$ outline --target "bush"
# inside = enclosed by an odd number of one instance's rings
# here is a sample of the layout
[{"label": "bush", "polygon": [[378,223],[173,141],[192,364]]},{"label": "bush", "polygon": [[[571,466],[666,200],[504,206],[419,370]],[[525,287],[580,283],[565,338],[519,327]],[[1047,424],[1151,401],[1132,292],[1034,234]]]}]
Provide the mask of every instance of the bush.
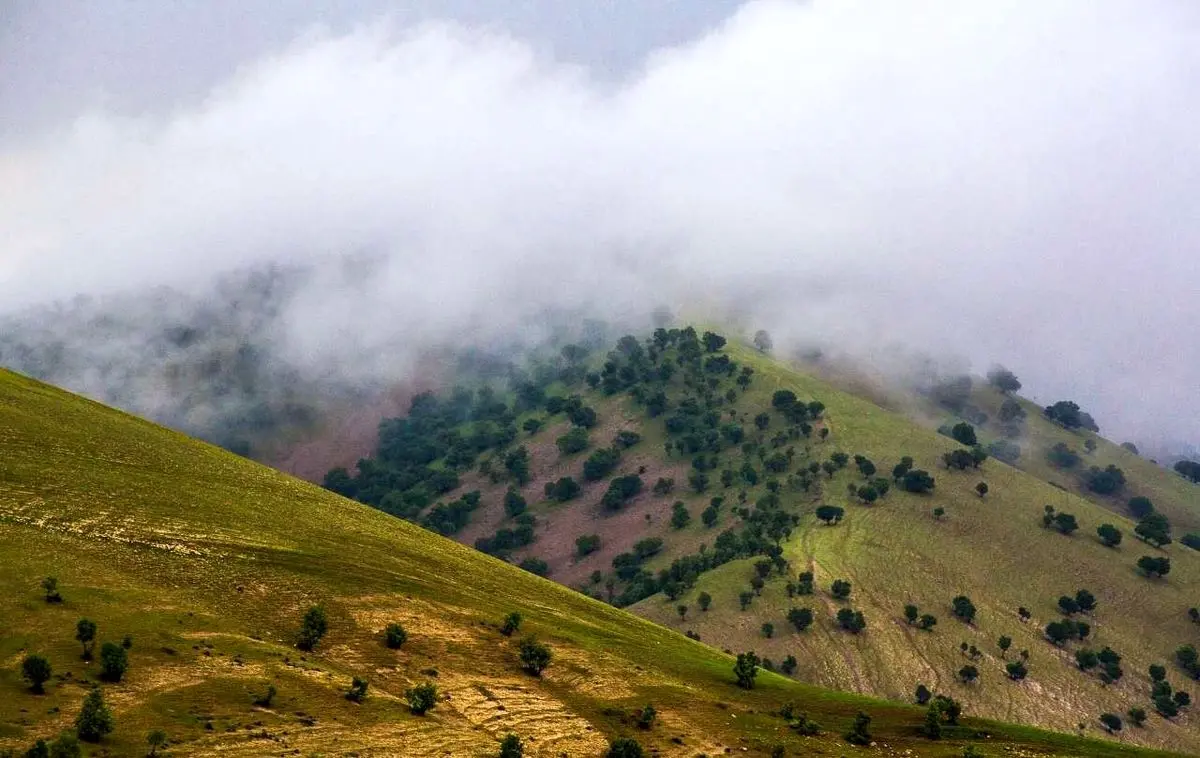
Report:
[{"label": "bush", "polygon": [[841,608],[836,615],[836,620],[839,626],[844,630],[852,633],[857,634],[864,630],[866,625],[864,615],[859,611],[854,611],[848,608]]},{"label": "bush", "polygon": [[544,493],[547,498],[560,502],[565,502],[578,497],[581,492],[581,486],[570,476],[559,478],[558,480],[546,483],[544,487]]},{"label": "bush", "polygon": [[505,618],[500,629],[501,633],[505,636],[510,636],[515,632],[519,630],[522,622],[522,615],[517,611],[512,611]]},{"label": "bush", "polygon": [[518,564],[518,567],[533,574],[544,577],[548,574],[549,568],[548,564],[545,560],[532,556],[524,559]]},{"label": "bush", "polygon": [[1079,455],[1064,443],[1060,442],[1054,445],[1046,454],[1047,460],[1054,466],[1061,469],[1071,469],[1078,465],[1080,461]]},{"label": "bush", "polygon": [[52,666],[44,656],[32,654],[25,657],[22,663],[22,677],[30,683],[31,690],[37,694],[44,694],[44,683],[49,680],[52,675]]},{"label": "bush", "polygon": [[797,632],[803,632],[810,627],[813,621],[813,612],[808,608],[791,608],[787,615],[787,619],[793,626]]},{"label": "bush", "polygon": [[128,667],[127,650],[118,644],[106,641],[101,648],[101,669],[100,676],[104,681],[113,682],[120,682]]},{"label": "bush", "polygon": [[541,643],[532,635],[523,639],[519,646],[519,658],[525,671],[535,677],[540,677],[545,669],[550,664],[552,656],[550,648],[546,645]]},{"label": "bush", "polygon": [[856,716],[853,727],[844,736],[846,740],[852,744],[863,746],[871,744],[872,739],[869,729],[871,717],[860,711]]},{"label": "bush", "polygon": [[58,581],[56,577],[51,576],[43,578],[41,585],[47,603],[61,603],[63,599],[58,589]]},{"label": "bush", "polygon": [[1111,464],[1102,469],[1093,466],[1083,475],[1084,483],[1090,491],[1103,495],[1110,495],[1120,491],[1126,483],[1126,479],[1121,469]]},{"label": "bush", "polygon": [[406,631],[400,623],[390,623],[385,630],[385,639],[387,647],[393,649],[399,649],[406,643],[408,635]]},{"label": "bush", "polygon": [[160,729],[155,729],[148,733],[146,740],[147,744],[150,748],[149,756],[153,757],[157,755],[157,750],[168,743],[168,736],[166,732]]},{"label": "bush", "polygon": [[975,446],[978,442],[974,427],[970,424],[965,422],[960,422],[955,424],[951,431],[951,437],[966,447],[970,447]]},{"label": "bush", "polygon": [[840,522],[844,515],[844,509],[838,506],[826,505],[817,506],[815,513],[818,519],[825,522],[827,525]]},{"label": "bush", "polygon": [[1108,547],[1116,547],[1121,543],[1123,536],[1121,531],[1111,524],[1106,523],[1097,528],[1097,534],[1104,545]]},{"label": "bush", "polygon": [[831,586],[831,594],[835,599],[844,600],[850,596],[851,592],[851,583],[842,579],[838,579],[833,582]]},{"label": "bush", "polygon": [[314,605],[307,610],[303,617],[297,645],[301,650],[310,651],[314,649],[327,632],[328,624],[326,613],[322,606]]},{"label": "bush", "polygon": [[438,698],[438,692],[436,687],[433,683],[427,682],[405,690],[405,697],[408,701],[411,712],[415,715],[423,715],[436,706]]},{"label": "bush", "polygon": [[760,661],[757,655],[752,652],[738,653],[733,669],[737,682],[738,686],[744,689],[753,689],[757,671]]},{"label": "bush", "polygon": [[354,677],[351,686],[345,695],[346,699],[355,702],[361,703],[366,697],[369,685],[367,681],[358,677]]},{"label": "bush", "polygon": [[918,469],[913,469],[906,472],[900,482],[900,487],[906,491],[917,494],[925,493],[934,489],[935,485],[935,479],[926,471]]},{"label": "bush", "polygon": [[620,458],[620,452],[611,448],[596,451],[585,460],[583,467],[583,475],[586,481],[597,481],[609,475],[618,465]]},{"label": "bush", "polygon": [[509,733],[501,740],[500,746],[500,750],[498,758],[523,758],[523,746],[519,737],[515,734]]},{"label": "bush", "polygon": [[587,429],[576,426],[571,428],[568,432],[556,439],[556,445],[561,455],[565,456],[575,454],[587,449],[590,443]]},{"label": "bush", "polygon": [[634,474],[616,477],[610,481],[608,488],[601,499],[602,506],[608,511],[617,511],[630,499],[637,495],[642,489],[644,484],[640,476]]},{"label": "bush", "polygon": [[254,699],[253,704],[260,707],[268,708],[272,705],[273,700],[277,693],[276,687],[269,684],[264,694]]},{"label": "bush", "polygon": [[998,440],[988,444],[986,451],[993,457],[1011,465],[1017,463],[1021,454],[1021,448],[1017,445],[1006,440]]},{"label": "bush", "polygon": [[621,737],[611,742],[605,758],[643,758],[644,754],[643,749],[637,741],[631,738],[626,737]]},{"label": "bush", "polygon": [[657,717],[657,712],[651,704],[647,704],[636,714],[636,723],[637,727],[646,730],[650,729],[653,725]]},{"label": "bush", "polygon": [[613,447],[622,450],[630,448],[640,442],[642,438],[640,434],[629,430],[622,430],[617,433],[613,443]]},{"label": "bush", "polygon": [[98,687],[92,689],[85,698],[82,708],[75,721],[76,733],[79,739],[89,742],[98,742],[114,729],[114,721],[111,713],[104,701],[102,691]]},{"label": "bush", "polygon": [[575,541],[577,556],[581,558],[591,554],[600,549],[601,541],[598,534],[592,534],[590,535],[580,535]]},{"label": "bush", "polygon": [[1154,577],[1161,577],[1166,575],[1170,570],[1170,558],[1164,557],[1142,556],[1137,562],[1137,568],[1147,576]]},{"label": "bush", "polygon": [[951,602],[952,611],[955,617],[968,624],[973,623],[976,615],[976,608],[970,599],[966,595],[955,596]]},{"label": "bush", "polygon": [[1023,661],[1013,661],[1006,664],[1006,671],[1009,678],[1014,681],[1020,681],[1027,677],[1028,673],[1028,669]]}]

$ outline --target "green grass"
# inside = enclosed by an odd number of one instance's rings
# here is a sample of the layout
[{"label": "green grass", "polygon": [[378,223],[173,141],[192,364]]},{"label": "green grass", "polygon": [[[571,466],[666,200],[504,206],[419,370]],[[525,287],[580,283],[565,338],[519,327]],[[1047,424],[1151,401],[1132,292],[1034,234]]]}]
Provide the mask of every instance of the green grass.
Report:
[{"label": "green grass", "polygon": [[[825,690],[764,673],[751,693],[733,687],[729,658],[697,642],[387,516],[196,441],[10,373],[0,373],[0,694],[0,748],[22,749],[69,726],[87,689],[97,680],[97,664],[82,662],[72,628],[81,615],[98,621],[100,642],[133,635],[129,673],[121,684],[103,684],[117,727],[101,746],[109,754],[139,754],[150,729],[164,728],[172,739],[170,754],[343,753],[360,749],[404,755],[490,755],[503,733],[514,730],[546,754],[597,755],[611,736],[634,731],[620,715],[651,701],[662,715],[662,725],[636,737],[667,752],[720,753],[726,748],[762,755],[779,741],[794,754],[839,755],[849,750],[839,736],[860,708],[872,713],[878,741],[919,755],[956,755],[969,740],[995,751],[1009,749],[1064,755],[1134,755],[1138,751],[1113,743],[977,720],[939,744],[916,736],[922,713],[911,707]],[[502,615],[517,608],[528,618],[520,634],[537,633],[554,648],[555,662],[540,681],[519,672],[512,641],[494,630]],[[329,609],[330,633],[313,654],[303,654],[291,645],[302,610],[315,602]],[[411,716],[401,700],[404,688],[431,678],[450,697],[424,718]],[[29,695],[17,672],[24,653],[48,655],[56,671],[43,696]],[[827,730],[816,738],[796,737],[770,712],[791,699]],[[379,637],[385,623],[402,620],[411,637],[401,652],[389,651]],[[342,697],[353,675],[371,680],[370,697],[360,706]],[[65,603],[46,604],[37,585],[45,575],[57,575]],[[279,691],[270,709],[251,705],[270,683]]]}]

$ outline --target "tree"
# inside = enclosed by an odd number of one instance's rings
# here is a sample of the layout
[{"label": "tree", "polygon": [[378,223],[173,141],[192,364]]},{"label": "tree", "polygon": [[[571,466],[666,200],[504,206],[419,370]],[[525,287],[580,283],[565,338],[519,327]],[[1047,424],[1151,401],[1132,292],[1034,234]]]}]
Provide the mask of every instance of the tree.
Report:
[{"label": "tree", "polygon": [[541,643],[533,636],[523,638],[519,646],[519,656],[523,669],[532,676],[540,677],[545,668],[550,664],[552,655],[549,647]]},{"label": "tree", "polygon": [[114,729],[114,722],[111,712],[105,703],[100,688],[94,687],[85,698],[82,708],[75,721],[76,733],[79,739],[89,742],[98,742]]},{"label": "tree", "polygon": [[764,622],[761,627],[761,631],[764,637],[769,639],[773,637],[774,631],[774,627],[773,623],[769,622]]},{"label": "tree", "polygon": [[559,449],[560,455],[565,456],[581,452],[587,448],[590,443],[588,434],[586,429],[581,427],[576,426],[571,428],[568,432],[557,438],[556,445]]},{"label": "tree", "polygon": [[844,515],[844,509],[838,506],[826,505],[817,506],[816,513],[818,519],[824,522],[828,525],[834,524],[840,522]]},{"label": "tree", "polygon": [[77,622],[76,629],[75,639],[81,643],[83,650],[82,656],[84,660],[90,660],[92,657],[97,626],[94,622],[86,618],[82,618]]},{"label": "tree", "polygon": [[532,436],[542,429],[544,424],[542,420],[532,417],[530,417],[523,422],[522,429]]},{"label": "tree", "polygon": [[577,557],[583,558],[600,549],[601,541],[598,534],[591,534],[589,535],[580,535],[575,541]]},{"label": "tree", "polygon": [[746,652],[737,654],[736,662],[733,669],[737,682],[738,686],[744,689],[753,689],[760,660],[754,652]]},{"label": "tree", "polygon": [[855,718],[854,724],[850,731],[844,735],[845,739],[852,744],[863,746],[871,744],[872,739],[869,729],[871,717],[865,713],[860,711]]},{"label": "tree", "polygon": [[933,508],[932,513],[935,519],[939,521],[945,516],[945,508],[940,506]]},{"label": "tree", "polygon": [[255,698],[254,705],[265,708],[270,708],[277,691],[274,685],[268,685],[268,686],[264,694]]},{"label": "tree", "polygon": [[1096,607],[1097,601],[1094,595],[1089,591],[1085,589],[1081,589],[1076,592],[1075,601],[1079,611],[1086,613],[1091,613]]},{"label": "tree", "polygon": [[925,705],[932,697],[932,692],[923,683],[919,683],[916,688],[914,697],[917,704],[920,705]]},{"label": "tree", "polygon": [[909,625],[914,625],[919,617],[919,610],[917,606],[912,604],[907,604],[904,608],[904,614],[906,621]]},{"label": "tree", "polygon": [[117,643],[105,642],[101,648],[101,671],[100,676],[103,680],[111,682],[120,682],[128,667],[127,651]]},{"label": "tree", "polygon": [[803,632],[813,623],[813,612],[808,608],[798,608],[792,607],[787,614],[787,620],[793,625],[797,632]]},{"label": "tree", "polygon": [[1053,526],[1060,534],[1069,535],[1078,529],[1078,524],[1073,514],[1062,512],[1058,512],[1053,517]]},{"label": "tree", "polygon": [[710,331],[705,331],[702,336],[702,342],[705,348],[706,352],[713,353],[718,352],[726,343],[726,338]]},{"label": "tree", "polygon": [[854,611],[849,608],[841,608],[836,615],[836,621],[841,628],[854,634],[861,632],[866,626],[864,615],[859,611]]},{"label": "tree", "polygon": [[673,506],[673,510],[671,520],[672,527],[676,529],[682,529],[690,522],[691,518],[690,514],[682,501],[677,501]]},{"label": "tree", "polygon": [[1020,390],[1022,385],[1014,373],[1001,365],[997,364],[990,369],[987,374],[987,378],[990,385],[1001,392],[1007,394],[1014,393]]},{"label": "tree", "polygon": [[1074,598],[1069,596],[1064,595],[1059,598],[1058,605],[1061,611],[1068,616],[1078,612],[1080,609],[1078,604]]},{"label": "tree", "polygon": [[1049,462],[1056,467],[1062,469],[1071,469],[1079,465],[1080,459],[1077,453],[1064,443],[1058,442],[1049,449],[1046,453],[1046,457]]},{"label": "tree", "polygon": [[745,611],[750,605],[754,597],[754,593],[750,591],[744,591],[739,594],[739,601],[741,610]]},{"label": "tree", "polygon": [[848,580],[838,579],[832,583],[830,593],[835,599],[844,600],[850,596],[851,592],[851,584]]},{"label": "tree", "polygon": [[1127,712],[1128,720],[1137,727],[1142,727],[1147,717],[1146,711],[1142,708],[1138,707],[1131,707]]},{"label": "tree", "polygon": [[928,708],[922,730],[923,734],[928,738],[932,740],[937,740],[941,738],[942,730],[942,715],[937,703],[931,703]]},{"label": "tree", "polygon": [[974,427],[970,423],[964,422],[959,422],[952,427],[951,432],[951,437],[966,447],[971,447],[978,444],[976,433]]},{"label": "tree", "polygon": [[959,595],[952,599],[951,604],[952,610],[955,617],[968,624],[973,623],[977,610],[971,600],[966,595]]},{"label": "tree", "polygon": [[346,699],[355,702],[361,703],[366,697],[369,686],[367,681],[358,677],[353,677],[351,686],[345,695]]},{"label": "tree", "polygon": [[1083,475],[1084,483],[1090,491],[1103,495],[1110,495],[1118,492],[1123,489],[1126,481],[1123,471],[1114,465],[1110,464],[1103,469],[1093,466]]},{"label": "tree", "polygon": [[935,486],[935,479],[926,471],[918,469],[913,469],[906,472],[900,482],[901,488],[911,493],[920,494],[931,491]]},{"label": "tree", "polygon": [[688,611],[688,606],[685,604],[678,604],[676,609],[681,621],[686,619],[686,615]]},{"label": "tree", "polygon": [[422,716],[437,705],[438,691],[436,685],[430,682],[426,682],[405,690],[405,697],[409,704],[410,710],[414,715]]},{"label": "tree", "polygon": [[310,651],[314,649],[327,632],[328,624],[326,613],[323,607],[319,605],[310,606],[303,616],[297,645],[301,650]]},{"label": "tree", "polygon": [[1082,648],[1075,652],[1075,659],[1078,666],[1081,670],[1087,671],[1093,668],[1099,664],[1099,658],[1095,651],[1087,648]]},{"label": "tree", "polygon": [[52,666],[44,656],[36,654],[30,654],[22,660],[22,677],[29,681],[31,690],[36,694],[44,694],[44,683],[49,680],[52,675]]},{"label": "tree", "polygon": [[712,598],[708,592],[702,591],[697,598],[698,603],[702,611],[707,611],[711,604]]},{"label": "tree", "polygon": [[1149,667],[1148,672],[1151,679],[1154,683],[1165,681],[1167,673],[1165,666],[1158,664],[1151,664]]},{"label": "tree", "polygon": [[1005,636],[1000,636],[997,643],[999,648],[1005,657],[1012,644],[1012,640],[1011,637]]},{"label": "tree", "polygon": [[58,578],[49,575],[42,580],[41,585],[47,603],[60,603],[63,599],[58,589]]},{"label": "tree", "polygon": [[1170,559],[1166,557],[1143,556],[1137,560],[1137,566],[1146,576],[1155,577],[1164,577],[1170,570]]},{"label": "tree", "polygon": [[1122,719],[1114,713],[1101,713],[1099,719],[1110,735],[1122,729]]},{"label": "tree", "polygon": [[1141,518],[1135,529],[1135,534],[1140,538],[1156,547],[1161,547],[1171,542],[1170,524],[1167,518],[1157,511],[1152,511]]},{"label": "tree", "polygon": [[1028,669],[1023,661],[1013,661],[1006,664],[1006,672],[1010,679],[1014,681],[1020,681],[1027,677],[1028,673]]},{"label": "tree", "polygon": [[986,482],[981,481],[976,485],[975,489],[977,493],[981,498],[986,496],[989,492],[989,488]]},{"label": "tree", "polygon": [[[514,488],[510,487],[506,492],[503,501],[506,514],[510,517],[516,517],[527,510],[527,503],[524,497]],[[549,487],[553,486],[548,484]]]},{"label": "tree", "polygon": [[388,648],[393,649],[400,649],[405,643],[408,637],[407,633],[403,626],[399,623],[390,623],[385,630],[385,641]]},{"label": "tree", "polygon": [[501,633],[505,636],[510,636],[515,632],[519,630],[522,622],[522,615],[517,611],[511,611],[505,618],[500,629]]},{"label": "tree", "polygon": [[1179,460],[1173,467],[1176,472],[1193,483],[1200,483],[1200,462],[1189,460]]},{"label": "tree", "polygon": [[166,745],[168,741],[168,736],[164,730],[156,729],[148,733],[146,740],[150,750],[149,755],[152,757],[157,755],[158,749]]},{"label": "tree", "polygon": [[519,737],[515,734],[509,733],[500,741],[500,750],[498,758],[523,758],[523,746]]},{"label": "tree", "polygon": [[1067,620],[1051,622],[1047,624],[1044,630],[1045,636],[1054,644],[1060,646],[1073,637],[1075,633],[1075,629],[1074,624]]},{"label": "tree", "polygon": [[1059,401],[1044,408],[1044,415],[1049,419],[1068,429],[1076,429],[1083,425],[1083,415],[1077,403],[1070,401]]},{"label": "tree", "polygon": [[643,749],[637,741],[628,737],[621,737],[611,742],[605,758],[643,758],[644,754]]},{"label": "tree", "polygon": [[1114,548],[1121,543],[1123,536],[1122,532],[1113,525],[1106,523],[1097,528],[1097,532],[1100,539],[1106,547]]},{"label": "tree", "polygon": [[921,630],[930,631],[937,623],[937,619],[934,615],[926,613],[921,616],[918,622],[918,625]]},{"label": "tree", "polygon": [[640,728],[646,730],[650,729],[653,725],[657,718],[657,713],[652,704],[647,704],[636,714],[636,725]]},{"label": "tree", "polygon": [[973,665],[965,665],[959,670],[958,674],[959,678],[968,683],[974,682],[978,677],[979,673],[978,669]]},{"label": "tree", "polygon": [[760,329],[753,335],[753,345],[761,352],[770,352],[773,347],[773,342],[768,332]]}]

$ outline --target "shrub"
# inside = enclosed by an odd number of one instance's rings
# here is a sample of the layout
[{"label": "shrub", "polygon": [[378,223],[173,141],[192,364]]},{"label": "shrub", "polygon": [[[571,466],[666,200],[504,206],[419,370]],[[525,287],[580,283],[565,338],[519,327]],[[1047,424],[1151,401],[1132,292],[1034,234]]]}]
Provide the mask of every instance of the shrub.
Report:
[{"label": "shrub", "polygon": [[22,663],[22,677],[30,683],[31,690],[38,695],[44,693],[44,683],[49,680],[52,675],[52,666],[44,656],[32,654],[25,657]]},{"label": "shrub", "polygon": [[601,500],[601,504],[606,510],[617,511],[630,499],[637,495],[643,489],[643,480],[637,475],[626,475],[613,478]]},{"label": "shrub", "polygon": [[92,689],[85,698],[82,708],[75,721],[76,734],[79,739],[89,742],[98,742],[114,729],[114,722],[111,712],[105,703],[101,691],[98,687]]},{"label": "shrub", "polygon": [[517,611],[511,611],[505,618],[500,629],[501,633],[505,636],[510,636],[515,632],[519,630],[522,622],[522,615]]},{"label": "shrub", "polygon": [[813,623],[813,612],[808,608],[791,608],[787,615],[787,619],[793,626],[797,632],[804,632]]},{"label": "shrub", "polygon": [[309,608],[303,616],[297,645],[301,650],[310,651],[314,649],[327,632],[328,624],[326,613],[322,606],[314,605]]},{"label": "shrub", "polygon": [[1078,454],[1064,443],[1060,442],[1054,445],[1046,454],[1047,460],[1054,466],[1061,469],[1070,469],[1076,467],[1080,462],[1080,458]]},{"label": "shrub", "polygon": [[525,671],[535,677],[540,677],[545,669],[549,666],[552,656],[550,648],[546,645],[541,643],[533,636],[523,638],[519,646],[519,658]]},{"label": "shrub", "polygon": [[408,701],[411,712],[415,715],[423,715],[436,706],[438,698],[438,692],[436,687],[432,682],[427,682],[405,690],[405,697]]},{"label": "shrub", "polygon": [[1170,559],[1166,557],[1143,556],[1137,560],[1137,568],[1147,576],[1154,577],[1161,577],[1166,575],[1170,570]]},{"label": "shrub", "polygon": [[935,486],[935,479],[926,471],[918,469],[914,469],[906,472],[900,482],[901,488],[911,493],[919,494],[928,492],[933,490]]},{"label": "shrub", "polygon": [[840,522],[844,515],[844,509],[838,506],[826,505],[817,506],[816,515],[819,520],[824,521],[827,525]]},{"label": "shrub", "polygon": [[118,644],[106,641],[101,648],[101,668],[100,677],[104,680],[110,682],[120,682],[128,667],[127,650]]},{"label": "shrub", "polygon": [[1015,464],[1020,458],[1021,452],[1021,448],[1016,444],[1006,440],[997,440],[988,444],[986,448],[987,452],[993,457],[1010,465]]},{"label": "shrub", "polygon": [[577,426],[571,428],[568,432],[556,439],[556,445],[561,455],[566,456],[575,454],[587,449],[590,443],[587,429]]},{"label": "shrub", "polygon": [[76,629],[75,639],[81,643],[83,651],[82,656],[84,660],[91,660],[94,646],[94,642],[97,630],[97,625],[92,621],[86,618],[82,618],[77,622]]},{"label": "shrub", "polygon": [[44,593],[46,603],[60,603],[63,599],[58,589],[58,581],[56,577],[50,576],[44,578],[41,583],[41,587]]},{"label": "shrub", "polygon": [[518,565],[519,568],[542,577],[547,576],[549,569],[548,563],[545,560],[533,556],[523,559]]},{"label": "shrub", "polygon": [[544,487],[544,493],[547,498],[560,502],[565,502],[573,499],[579,496],[582,490],[580,485],[573,478],[569,477],[562,477],[555,481],[547,482]]},{"label": "shrub", "polygon": [[146,740],[147,744],[150,748],[149,756],[153,757],[157,755],[157,750],[167,744],[168,740],[168,736],[164,730],[156,729],[148,733]]},{"label": "shrub", "polygon": [[620,458],[620,451],[610,448],[595,451],[585,461],[583,467],[583,475],[586,481],[597,481],[609,475],[618,465]]},{"label": "shrub", "polygon": [[601,541],[598,534],[591,534],[589,535],[581,535],[575,541],[577,556],[581,558],[591,554],[600,549]]},{"label": "shrub", "polygon": [[1097,528],[1097,534],[1104,545],[1108,547],[1116,547],[1121,543],[1123,536],[1121,531],[1111,524],[1106,523]]},{"label": "shrub", "polygon": [[651,704],[646,704],[636,715],[636,723],[637,727],[646,730],[650,729],[656,720],[657,716],[657,712]]},{"label": "shrub", "polygon": [[1090,491],[1103,495],[1110,495],[1120,491],[1127,482],[1122,470],[1111,464],[1102,469],[1093,466],[1083,475],[1084,483]]},{"label": "shrub", "polygon": [[393,649],[400,649],[405,643],[408,637],[407,633],[403,626],[399,623],[390,623],[385,630],[385,639],[387,647]]},{"label": "shrub", "polygon": [[737,682],[738,686],[744,689],[753,689],[757,671],[760,661],[757,655],[752,652],[746,652],[737,654],[736,661],[733,669]]},{"label": "shrub", "polygon": [[515,734],[509,733],[501,740],[500,746],[500,750],[498,758],[523,758],[523,746],[519,737]]},{"label": "shrub", "polygon": [[869,745],[872,740],[869,728],[871,717],[863,712],[860,711],[855,718],[854,724],[850,731],[844,735],[845,739],[852,744],[863,746]]},{"label": "shrub", "polygon": [[970,424],[965,422],[960,422],[955,424],[951,431],[951,437],[963,445],[969,447],[975,446],[978,442],[974,427]]},{"label": "shrub", "polygon": [[643,749],[637,741],[631,738],[626,737],[621,737],[611,742],[605,758],[643,758],[644,754]]},{"label": "shrub", "polygon": [[976,608],[970,599],[966,595],[961,595],[955,597],[951,602],[952,611],[955,617],[969,624],[974,622],[976,614]]},{"label": "shrub", "polygon": [[1143,725],[1147,717],[1146,711],[1142,708],[1138,707],[1131,707],[1126,714],[1132,724],[1137,727],[1141,728]]},{"label": "shrub", "polygon": [[836,615],[836,621],[841,628],[854,634],[857,634],[865,629],[866,624],[864,615],[859,611],[854,611],[848,608],[841,608]]},{"label": "shrub", "polygon": [[711,595],[707,592],[702,591],[698,596],[697,601],[702,611],[707,611],[711,603],[712,599]]},{"label": "shrub", "polygon": [[254,699],[253,704],[260,707],[268,708],[272,705],[273,700],[277,693],[276,687],[269,684],[264,694]]},{"label": "shrub", "polygon": [[1028,673],[1028,669],[1023,661],[1013,661],[1006,664],[1006,671],[1009,678],[1014,681],[1020,681],[1027,677]]},{"label": "shrub", "polygon": [[366,697],[369,685],[367,681],[358,677],[354,677],[351,686],[345,695],[346,699],[361,703]]}]

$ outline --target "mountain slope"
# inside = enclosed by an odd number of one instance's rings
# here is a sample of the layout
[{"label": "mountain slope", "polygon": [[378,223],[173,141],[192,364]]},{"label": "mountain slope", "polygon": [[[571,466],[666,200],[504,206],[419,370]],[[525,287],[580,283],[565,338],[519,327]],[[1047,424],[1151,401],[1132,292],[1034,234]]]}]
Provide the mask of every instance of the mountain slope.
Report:
[{"label": "mountain slope", "polygon": [[[551,395],[576,392],[597,415],[588,452],[563,456],[554,442],[572,427],[562,415],[525,410],[513,423],[535,418],[546,426],[516,441],[529,455],[530,481],[519,489],[537,522],[534,544],[504,551],[514,562],[534,558],[545,561],[550,577],[620,603],[633,602],[633,611],[729,650],[753,649],[779,665],[789,654],[797,657],[796,677],[823,685],[909,701],[918,682],[963,701],[971,713],[1096,734],[1099,714],[1141,707],[1151,712],[1149,665],[1167,663],[1173,687],[1185,687],[1188,677],[1171,664],[1177,645],[1196,641],[1197,629],[1187,618],[1200,568],[1196,553],[1173,544],[1161,552],[1133,539],[1133,524],[1099,505],[994,459],[959,472],[941,464],[943,454],[961,448],[953,440],[738,344],[716,351],[754,374],[745,389],[723,379],[708,395],[721,417],[741,426],[752,449],[723,441],[704,493],[689,490],[693,453],[682,454],[660,418],[648,418],[645,405],[629,393],[550,386]],[[739,552],[681,580],[657,573],[713,554],[723,531],[752,529],[758,504],[769,498],[764,462],[779,437],[779,450],[793,448],[794,458],[776,478],[781,485],[777,502],[761,513],[782,512],[791,522],[779,545],[787,575],[770,572],[760,593],[741,611],[739,594],[750,591],[755,563],[770,544]],[[868,483],[852,464],[821,474],[805,489],[797,479],[806,465],[825,462],[835,453],[866,456],[885,478],[904,455],[937,478],[934,492],[916,496],[896,486],[870,507],[847,490]],[[455,537],[470,544],[516,525],[501,505],[512,478],[500,470],[504,455],[496,454],[484,466],[490,474],[468,467],[447,499],[478,488],[481,503]],[[545,484],[568,475],[580,481],[584,459],[623,430],[640,434],[611,473],[582,487],[581,497],[559,504],[542,495]],[[1045,625],[1062,618],[1057,599],[1085,588],[1098,598],[1096,611],[1074,617],[1091,625],[1089,638],[1055,647],[1044,638]],[[1200,736],[1188,711],[1169,721],[1153,715],[1144,729],[1126,729],[1120,739],[1191,751],[1200,750]],[[796,428],[771,406],[780,389],[825,405],[808,436],[785,436]],[[1107,647],[1122,655],[1119,681],[1107,684],[1074,664],[1076,651]],[[621,579],[614,563],[645,539],[662,540],[661,548],[642,563],[648,578]],[[614,477],[640,475],[645,489],[614,510],[599,503]],[[1080,529],[1069,537],[1041,525],[1046,504],[1075,517]],[[1142,577],[1134,563],[1146,554],[1171,557],[1172,572],[1162,580]],[[671,389],[670,408],[680,408],[704,375],[688,378],[649,383]],[[857,636],[839,629],[833,618],[842,607],[864,612],[866,632]],[[815,573],[816,594],[789,599],[785,586],[805,570]],[[940,621],[931,633],[904,622],[904,605],[913,604]],[[971,599],[979,613],[971,625],[953,619],[950,600],[961,593]],[[792,607],[810,607],[817,620],[805,633],[793,632],[785,614]],[[1117,524],[1126,538],[1117,549],[1104,548],[1095,535],[1101,523]],[[813,514],[821,504],[843,507],[845,518],[835,526],[824,526]],[[717,475],[748,464],[759,472],[755,484],[739,477],[727,488]],[[1028,650],[1029,679],[1009,681],[1005,668]],[[1165,473],[1155,469],[1131,478],[1131,488],[1156,486]],[[850,580],[853,589],[847,603],[830,597],[834,579]],[[725,499],[711,528],[699,518],[713,497]],[[584,556],[576,548],[576,537],[598,535],[600,548]],[[966,685],[956,675],[965,664],[978,668],[980,680]],[[661,478],[675,479],[674,491],[661,495],[647,491]],[[680,529],[671,524],[677,500],[691,517]],[[771,417],[762,432],[750,421],[763,411]],[[699,611],[700,594],[712,596],[711,609]],[[1014,641],[1006,654],[996,644],[1002,635]],[[974,491],[980,480],[990,485],[985,498]],[[774,625],[772,638],[764,637],[763,623]],[[669,349],[654,364],[675,360]],[[1030,609],[1029,620],[1019,618],[1019,607]]]},{"label": "mountain slope", "polygon": [[[499,737],[510,730],[524,737],[530,755],[600,755],[610,738],[628,733],[665,754],[691,755],[743,748],[761,755],[781,743],[793,754],[841,755],[848,747],[840,736],[860,709],[870,712],[875,739],[892,752],[954,756],[969,738],[1028,754],[1133,755],[1127,747],[971,719],[936,743],[916,735],[924,714],[915,708],[816,689],[763,672],[750,692],[733,686],[730,659],[696,642],[387,516],[180,435],[15,375],[0,372],[0,617],[5,627],[0,639],[0,749],[20,749],[69,727],[85,694],[98,679],[98,663],[82,661],[73,630],[80,616],[98,622],[98,643],[131,636],[130,667],[122,682],[101,685],[117,725],[98,748],[109,754],[138,754],[150,729],[166,729],[172,754],[495,755]],[[519,671],[515,641],[535,632],[550,645],[555,658],[541,679]],[[314,602],[327,608],[330,631],[311,654],[293,647],[300,616]],[[55,669],[44,695],[32,695],[19,679],[19,662],[30,651],[46,655]],[[407,686],[435,681],[445,698],[425,717],[412,716],[402,700]],[[821,735],[803,738],[771,712],[791,700],[824,726]],[[390,622],[403,622],[410,637],[399,652],[383,645],[380,632]],[[652,702],[661,715],[654,729],[637,730],[627,714]],[[512,640],[500,635],[495,626],[512,609],[527,619]],[[57,576],[63,603],[44,602],[37,585],[44,576]],[[367,699],[359,705],[342,696],[356,675],[371,682]],[[252,705],[270,684],[278,689],[271,705]]]}]

